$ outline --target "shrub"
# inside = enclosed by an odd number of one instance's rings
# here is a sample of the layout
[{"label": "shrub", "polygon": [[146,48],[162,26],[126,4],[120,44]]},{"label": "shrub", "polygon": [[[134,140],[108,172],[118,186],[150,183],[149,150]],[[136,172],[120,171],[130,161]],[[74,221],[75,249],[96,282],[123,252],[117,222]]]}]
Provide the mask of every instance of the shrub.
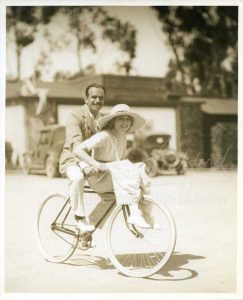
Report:
[{"label": "shrub", "polygon": [[237,167],[237,123],[216,123],[211,129],[211,158],[212,162],[218,162],[215,166],[219,166],[219,162],[222,167],[227,168],[233,168]]}]

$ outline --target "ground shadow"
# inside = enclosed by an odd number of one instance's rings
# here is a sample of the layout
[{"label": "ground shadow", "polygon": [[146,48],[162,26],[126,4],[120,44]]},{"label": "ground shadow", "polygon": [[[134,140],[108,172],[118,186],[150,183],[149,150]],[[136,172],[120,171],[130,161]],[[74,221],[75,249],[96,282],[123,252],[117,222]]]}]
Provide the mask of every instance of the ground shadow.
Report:
[{"label": "ground shadow", "polygon": [[99,269],[101,270],[114,269],[116,268],[111,264],[111,262],[109,258],[107,258],[99,256],[83,254],[79,254],[74,257],[70,258],[68,261],[63,263],[63,264],[67,265],[78,266],[82,266]]},{"label": "ground shadow", "polygon": [[[202,256],[198,256],[190,254],[185,254],[177,252],[174,252],[167,264],[156,274],[149,278],[147,278],[151,280],[172,281],[179,281],[191,279],[197,276],[198,276],[198,272],[195,270],[188,268],[182,266],[184,266],[188,264],[191,260],[199,259],[203,259],[206,257]],[[182,272],[181,271],[186,274],[184,276],[180,277],[176,275]]]},{"label": "ground shadow", "polygon": [[[171,281],[178,281],[191,279],[198,276],[198,272],[192,269],[184,267],[192,260],[206,258],[202,256],[198,256],[190,254],[185,254],[177,252],[174,252],[167,264],[156,274],[146,279],[152,280]],[[111,262],[109,258],[104,257],[85,254],[77,254],[73,257],[63,264],[77,266],[81,266],[103,270],[111,269],[115,269]],[[181,277],[181,272],[186,273]]]}]

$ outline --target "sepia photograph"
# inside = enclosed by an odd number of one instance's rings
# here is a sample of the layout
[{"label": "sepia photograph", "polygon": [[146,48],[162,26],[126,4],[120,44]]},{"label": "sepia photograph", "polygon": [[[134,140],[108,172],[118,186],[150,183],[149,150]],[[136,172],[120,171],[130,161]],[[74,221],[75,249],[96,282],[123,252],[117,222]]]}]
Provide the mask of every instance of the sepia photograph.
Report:
[{"label": "sepia photograph", "polygon": [[3,69],[1,73],[1,117],[2,160],[1,171],[3,243],[2,295],[47,294],[94,294],[98,297],[103,294],[155,294],[191,296],[201,294],[226,299],[240,299],[240,287],[243,282],[243,244],[239,229],[242,218],[242,206],[239,195],[240,183],[240,155],[239,98],[240,82],[238,56],[240,45],[240,17],[243,11],[239,1],[182,2],[148,1],[115,1],[49,1],[8,1],[0,8],[3,27],[1,41]]}]

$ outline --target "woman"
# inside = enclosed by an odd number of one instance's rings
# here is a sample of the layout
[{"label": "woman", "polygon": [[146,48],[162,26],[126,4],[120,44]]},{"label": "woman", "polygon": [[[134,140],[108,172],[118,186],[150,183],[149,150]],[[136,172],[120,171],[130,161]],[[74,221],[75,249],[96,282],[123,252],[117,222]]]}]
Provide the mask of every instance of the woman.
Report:
[{"label": "woman", "polygon": [[[146,188],[145,185],[149,185],[148,181],[142,180],[140,174],[145,174],[144,168],[135,167],[130,161],[124,161],[127,143],[126,134],[139,129],[145,124],[145,120],[139,115],[130,111],[129,105],[119,104],[112,108],[111,113],[99,119],[98,123],[102,130],[83,142],[74,149],[74,153],[80,160],[84,171],[87,175],[89,184],[93,190],[99,193],[111,191],[115,191],[116,197],[118,204],[128,204],[130,209],[129,223],[145,228],[149,228],[152,226],[146,222],[141,213],[138,207],[138,202],[141,198],[141,187],[145,192]],[[126,201],[121,203],[122,199]],[[128,177],[131,182],[127,181]]]}]

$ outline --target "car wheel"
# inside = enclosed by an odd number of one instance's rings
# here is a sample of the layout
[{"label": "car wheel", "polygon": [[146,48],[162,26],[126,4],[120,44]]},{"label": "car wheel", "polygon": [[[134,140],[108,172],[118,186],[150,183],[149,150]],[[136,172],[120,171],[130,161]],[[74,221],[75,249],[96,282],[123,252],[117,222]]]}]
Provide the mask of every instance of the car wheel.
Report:
[{"label": "car wheel", "polygon": [[126,158],[130,160],[130,161],[134,163],[139,162],[144,162],[146,166],[145,171],[146,169],[146,173],[151,177],[153,177],[157,174],[157,170],[158,168],[156,160],[154,158],[150,158],[148,154],[145,151],[138,148],[131,148],[127,150]]},{"label": "car wheel", "polygon": [[23,156],[22,167],[24,174],[28,175],[29,173],[30,175],[31,169],[31,155],[27,154],[24,154]]},{"label": "car wheel", "polygon": [[184,175],[186,171],[187,165],[188,164],[184,161],[181,161],[178,166],[177,169],[177,174],[180,175]]},{"label": "car wheel", "polygon": [[151,158],[149,159],[148,159],[145,161],[146,167],[145,169],[147,174],[151,177],[153,177],[157,175],[158,171],[158,165],[156,159],[152,158]]},{"label": "car wheel", "polygon": [[56,163],[53,159],[53,158],[49,156],[46,160],[46,166],[45,168],[47,177],[52,178],[57,177],[58,175],[57,167]]}]

